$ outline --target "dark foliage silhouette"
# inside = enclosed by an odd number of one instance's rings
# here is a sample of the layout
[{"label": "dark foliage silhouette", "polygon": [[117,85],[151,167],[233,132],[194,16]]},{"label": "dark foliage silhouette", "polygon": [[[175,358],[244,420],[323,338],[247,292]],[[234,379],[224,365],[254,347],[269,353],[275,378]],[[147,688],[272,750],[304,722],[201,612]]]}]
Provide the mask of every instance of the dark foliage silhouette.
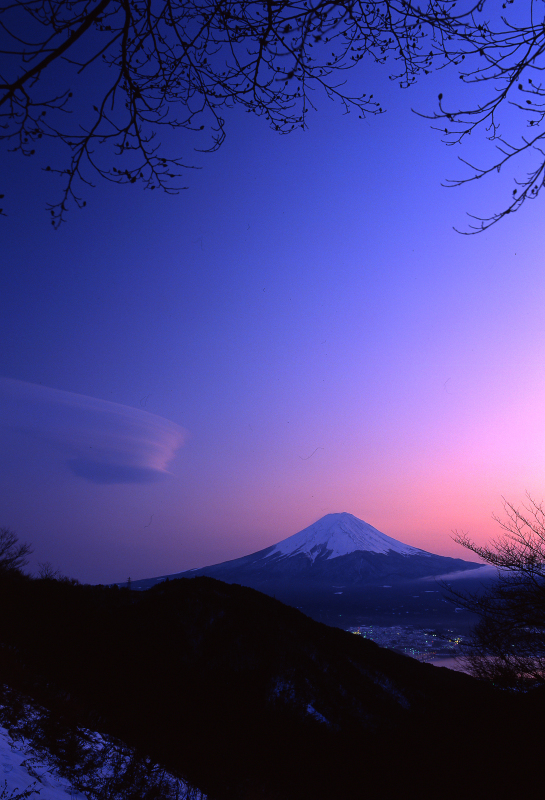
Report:
[{"label": "dark foliage silhouette", "polygon": [[3,527],[0,530],[0,574],[12,571],[20,571],[28,562],[28,557],[32,552],[30,545],[25,543],[20,543],[16,533],[7,528]]}]

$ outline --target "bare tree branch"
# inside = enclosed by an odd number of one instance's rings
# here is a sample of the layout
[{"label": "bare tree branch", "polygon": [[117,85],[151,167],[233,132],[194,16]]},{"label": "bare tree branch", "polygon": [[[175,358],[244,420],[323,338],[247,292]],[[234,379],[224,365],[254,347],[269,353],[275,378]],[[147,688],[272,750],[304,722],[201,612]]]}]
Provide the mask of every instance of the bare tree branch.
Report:
[{"label": "bare tree branch", "polygon": [[[97,176],[116,183],[142,183],[145,188],[177,193],[183,187],[178,180],[190,165],[184,157],[170,154],[158,137],[167,128],[190,134],[204,130],[209,142],[200,150],[215,151],[225,140],[224,110],[236,106],[266,119],[274,131],[284,134],[307,126],[308,110],[314,106],[319,92],[362,116],[382,113],[382,106],[369,91],[357,95],[346,91],[342,73],[367,58],[383,64],[388,57],[399,63],[403,82],[410,85],[422,69],[430,67],[433,56],[420,50],[425,34],[418,22],[421,10],[401,0],[208,0],[73,0],[15,0],[0,8],[0,136],[14,150],[32,157],[43,140],[55,138],[68,147],[68,163],[46,168],[63,179],[61,200],[48,206],[55,228],[64,220],[70,202],[82,207],[81,187],[92,185]],[[91,85],[80,81],[92,70],[96,91],[87,111],[81,111],[81,100]],[[47,94],[48,76],[54,69],[56,92]],[[79,126],[72,123],[75,97],[78,101]],[[441,0],[432,0],[430,7],[451,6]]]},{"label": "bare tree branch", "polygon": [[[545,182],[545,158],[540,128],[545,118],[545,89],[538,79],[545,66],[545,28],[541,3],[531,0],[526,8],[507,0],[499,14],[490,0],[481,0],[465,9],[452,0],[180,0],[12,0],[0,7],[0,137],[11,149],[30,157],[50,138],[62,142],[68,151],[66,162],[45,168],[62,178],[61,200],[48,206],[55,228],[63,221],[70,204],[86,205],[79,192],[99,177],[115,183],[140,183],[147,189],[176,193],[184,187],[179,181],[192,160],[176,154],[158,137],[169,130],[186,133],[183,144],[199,132],[206,140],[202,152],[218,150],[225,138],[225,111],[236,106],[265,119],[273,130],[283,134],[308,126],[308,109],[315,108],[321,96],[340,103],[345,113],[380,114],[384,109],[371,90],[353,93],[346,88],[345,73],[362,63],[391,64],[389,76],[403,88],[412,85],[422,73],[449,68],[459,71],[460,87],[474,85],[479,91],[477,102],[459,105],[440,96],[437,111],[424,116],[434,121],[448,145],[467,143],[470,134],[481,131],[499,153],[488,166],[473,166],[470,159],[461,159],[471,174],[446,183],[454,187],[497,173],[511,164],[518,171],[508,203],[490,217],[473,216],[468,234],[483,231],[540,194]],[[507,115],[520,114],[525,133],[511,139],[499,131]]]}]

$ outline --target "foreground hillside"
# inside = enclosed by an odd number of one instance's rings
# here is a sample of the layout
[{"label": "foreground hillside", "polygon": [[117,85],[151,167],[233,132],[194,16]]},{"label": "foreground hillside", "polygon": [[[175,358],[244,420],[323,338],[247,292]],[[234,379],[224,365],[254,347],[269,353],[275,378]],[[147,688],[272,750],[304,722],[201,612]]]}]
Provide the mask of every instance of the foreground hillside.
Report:
[{"label": "foreground hillside", "polygon": [[[488,794],[496,787],[531,787],[537,778],[518,764],[518,757],[530,758],[539,744],[519,732],[541,716],[537,694],[527,710],[524,698],[507,696],[464,675],[419,663],[340,630],[327,627],[254,590],[205,578],[168,581],[144,592],[14,576],[0,580],[0,601],[4,610],[1,627],[0,668],[2,682],[39,701],[66,724],[83,726],[117,736],[208,794],[210,799],[295,798],[363,797],[369,790],[397,792],[412,784],[436,790],[459,779]],[[501,777],[492,764],[503,763]]]}]

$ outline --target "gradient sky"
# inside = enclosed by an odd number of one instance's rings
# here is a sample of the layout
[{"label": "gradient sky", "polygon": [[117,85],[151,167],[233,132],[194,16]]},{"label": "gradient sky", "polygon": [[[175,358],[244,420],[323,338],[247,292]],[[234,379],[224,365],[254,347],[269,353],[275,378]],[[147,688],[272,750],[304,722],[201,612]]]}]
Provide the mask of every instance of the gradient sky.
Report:
[{"label": "gradient sky", "polygon": [[364,66],[352,79],[366,84],[384,103],[387,114],[362,121],[322,98],[307,130],[282,137],[269,130],[264,121],[233,111],[227,121],[227,141],[216,155],[194,154],[187,144],[188,160],[203,168],[187,174],[188,189],[176,197],[104,184],[86,194],[87,209],[72,212],[59,232],[52,229],[44,206],[55,197],[55,177],[38,169],[46,163],[2,153],[4,202],[10,216],[0,219],[2,243],[0,380],[2,453],[0,522],[35,547],[30,569],[47,560],[67,575],[92,583],[154,576],[202,566],[254,552],[302,529],[326,513],[348,511],[401,541],[448,556],[469,557],[451,538],[453,530],[464,530],[481,543],[501,532],[491,516],[502,512],[502,495],[519,504],[528,490],[538,501],[545,497],[545,229],[539,200],[480,236],[463,237],[452,230],[466,225],[466,211],[486,214],[511,192],[507,176],[459,189],[441,188],[441,180],[466,174],[457,155],[493,158],[483,139],[471,142],[472,151],[445,147],[426,121],[410,110],[433,111],[438,92],[460,91],[454,75],[433,75],[409,90],[399,91],[383,70]]}]

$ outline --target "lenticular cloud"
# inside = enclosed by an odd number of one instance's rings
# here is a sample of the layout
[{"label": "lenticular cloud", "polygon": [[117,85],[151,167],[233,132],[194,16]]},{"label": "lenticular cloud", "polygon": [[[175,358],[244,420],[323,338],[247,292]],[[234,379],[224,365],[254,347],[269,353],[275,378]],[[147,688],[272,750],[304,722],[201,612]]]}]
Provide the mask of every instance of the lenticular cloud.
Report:
[{"label": "lenticular cloud", "polygon": [[169,420],[139,409],[99,399],[16,380],[0,378],[0,394],[4,408],[3,425],[46,443],[52,454],[61,454],[65,463],[75,476],[98,484],[135,483],[147,483],[159,480],[168,474],[168,466],[183,443],[186,436],[185,430]]}]

